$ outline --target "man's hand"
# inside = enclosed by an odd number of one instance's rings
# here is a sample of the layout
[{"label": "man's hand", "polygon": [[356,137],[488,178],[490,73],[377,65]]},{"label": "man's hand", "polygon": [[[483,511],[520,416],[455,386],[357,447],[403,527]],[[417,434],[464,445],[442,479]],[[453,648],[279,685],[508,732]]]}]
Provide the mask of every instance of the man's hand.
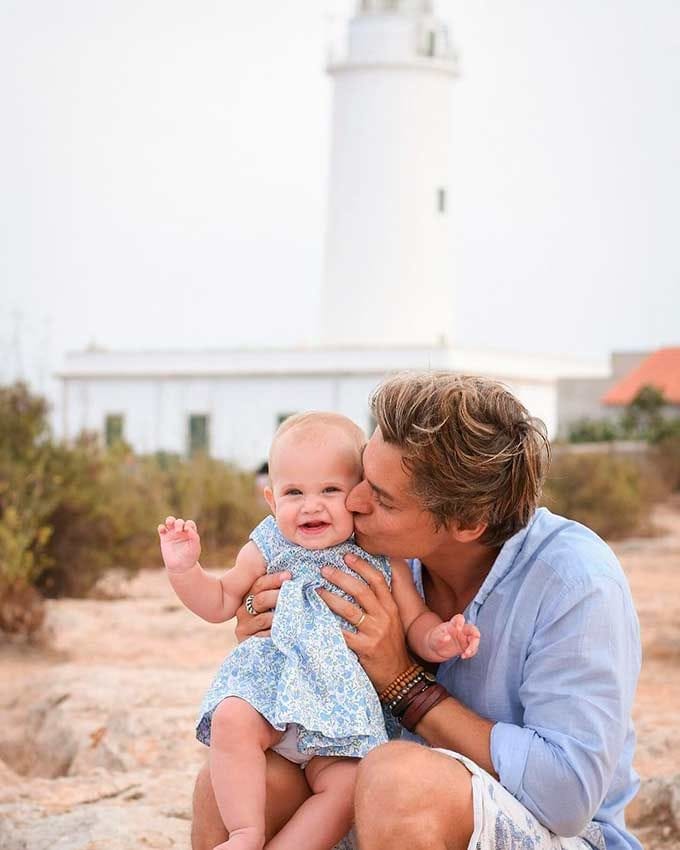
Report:
[{"label": "man's hand", "polygon": [[451,620],[442,623],[431,630],[427,638],[427,643],[434,654],[439,656],[442,661],[458,655],[463,659],[468,659],[476,654],[480,640],[480,633],[476,626],[465,622],[463,614],[456,614]]},{"label": "man's hand", "polygon": [[176,519],[169,515],[163,524],[158,525],[161,551],[164,563],[169,573],[178,574],[188,572],[198,561],[201,551],[200,540],[195,523],[191,520]]},{"label": "man's hand", "polygon": [[324,589],[317,591],[330,609],[351,623],[360,623],[357,632],[344,631],[343,635],[349,648],[355,652],[377,691],[381,691],[412,664],[406,646],[404,633],[397,606],[382,574],[368,563],[353,555],[346,555],[345,561],[349,568],[358,574],[364,581],[349,575],[336,568],[324,567],[321,572],[326,579],[354,598],[357,604]]},{"label": "man's hand", "polygon": [[280,588],[283,583],[291,578],[291,574],[287,572],[262,575],[256,580],[246,596],[253,596],[252,604],[257,614],[253,616],[245,610],[245,601],[236,611],[237,625],[235,631],[236,638],[239,643],[252,636],[263,637],[270,635],[274,612]]}]

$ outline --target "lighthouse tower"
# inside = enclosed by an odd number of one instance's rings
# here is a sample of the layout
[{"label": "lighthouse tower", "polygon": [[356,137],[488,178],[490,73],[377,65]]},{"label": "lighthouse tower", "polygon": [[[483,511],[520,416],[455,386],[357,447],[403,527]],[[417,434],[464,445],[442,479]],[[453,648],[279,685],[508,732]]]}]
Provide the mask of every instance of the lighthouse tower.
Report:
[{"label": "lighthouse tower", "polygon": [[322,299],[322,342],[327,345],[373,347],[432,346],[450,343],[453,315],[448,212],[452,203],[449,180],[451,83],[456,73],[456,62],[446,26],[433,15],[431,0],[362,0],[350,25],[345,56],[330,61],[328,71],[333,81],[332,143],[326,241],[325,275]]}]

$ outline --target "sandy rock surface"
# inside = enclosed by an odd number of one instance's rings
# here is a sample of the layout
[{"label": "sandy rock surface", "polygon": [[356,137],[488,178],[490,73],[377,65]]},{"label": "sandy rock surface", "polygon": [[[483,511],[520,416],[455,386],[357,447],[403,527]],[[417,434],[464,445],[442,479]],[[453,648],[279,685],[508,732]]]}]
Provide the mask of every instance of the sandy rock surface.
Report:
[{"label": "sandy rock surface", "polygon": [[[215,668],[234,643],[233,624],[219,626],[203,623],[177,603],[161,570],[146,570],[129,582],[117,574],[108,577],[99,599],[49,602],[48,635],[42,647],[0,642],[0,850],[129,850],[133,848],[188,848],[193,777],[205,758],[205,750],[192,737],[196,709]],[[677,720],[680,703],[680,500],[657,509],[658,537],[630,540],[615,546],[629,579],[640,615],[645,661],[634,714],[639,738],[636,765],[643,779],[642,789],[626,815],[647,849],[680,848],[680,725]]]}]

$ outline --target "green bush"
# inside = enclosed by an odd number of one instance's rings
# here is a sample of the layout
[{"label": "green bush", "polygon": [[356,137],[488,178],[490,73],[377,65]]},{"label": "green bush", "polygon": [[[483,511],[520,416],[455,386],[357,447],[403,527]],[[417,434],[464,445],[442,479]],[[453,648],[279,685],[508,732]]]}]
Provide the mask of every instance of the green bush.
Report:
[{"label": "green bush", "polygon": [[664,413],[667,403],[662,392],[654,386],[644,385],[619,416],[600,419],[583,418],[570,424],[567,440],[571,443],[609,442],[617,440],[645,441],[654,444],[670,433],[680,433],[680,420],[676,417],[669,417]]},{"label": "green bush", "polygon": [[648,533],[651,529],[651,510],[654,502],[663,497],[666,491],[651,463],[643,457],[626,457],[607,452],[589,453],[566,452],[554,456],[544,493],[544,503],[553,511],[583,523],[604,538],[615,539],[635,534]]},{"label": "green bush", "polygon": [[46,551],[51,562],[41,572],[36,584],[46,596],[84,596],[105,571],[113,566],[123,566],[131,573],[150,561],[152,532],[155,528],[157,515],[164,505],[160,476],[153,476],[150,471],[141,469],[128,449],[121,445],[110,451],[103,449],[96,434],[82,434],[73,446],[53,445],[51,460],[61,481],[59,499],[47,520],[53,531]]},{"label": "green bush", "polygon": [[665,423],[656,436],[651,447],[651,454],[661,476],[671,490],[680,491],[680,418]]},{"label": "green bush", "polygon": [[43,617],[40,597],[32,592],[32,586],[51,561],[47,550],[52,531],[48,518],[58,500],[59,481],[53,474],[49,463],[50,449],[46,401],[30,394],[25,384],[18,383],[10,387],[0,387],[0,631],[21,632],[39,627]]},{"label": "green bush", "polygon": [[572,423],[569,429],[568,442],[575,443],[606,442],[614,441],[620,437],[619,429],[616,422],[608,419],[595,420],[585,418]]},{"label": "green bush", "polygon": [[158,468],[164,468],[165,488],[165,507],[155,524],[164,519],[167,514],[194,519],[198,525],[202,547],[202,563],[207,566],[222,566],[233,554],[235,548],[243,545],[254,527],[268,512],[256,496],[254,476],[228,464],[199,454],[185,461],[165,455],[160,459],[147,459]]},{"label": "green bush", "polygon": [[114,565],[132,572],[140,567],[161,564],[156,527],[168,514],[194,518],[200,527],[205,565],[225,564],[237,546],[242,545],[265,511],[256,496],[253,476],[222,462],[199,455],[187,461],[173,455],[135,456],[127,445],[119,443],[107,451],[97,435],[84,433],[70,446],[53,441],[47,423],[48,408],[44,400],[31,394],[24,384],[0,388],[0,631],[29,631],[42,621],[39,613],[28,616],[21,606],[41,604],[34,587],[47,596],[84,596],[104,572]]}]

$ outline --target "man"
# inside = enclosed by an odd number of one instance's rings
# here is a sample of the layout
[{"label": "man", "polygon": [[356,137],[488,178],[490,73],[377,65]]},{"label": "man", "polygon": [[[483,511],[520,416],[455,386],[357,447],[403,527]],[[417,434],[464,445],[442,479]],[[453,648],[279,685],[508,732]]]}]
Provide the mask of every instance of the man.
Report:
[{"label": "man", "polygon": [[[334,611],[359,626],[357,633],[344,635],[379,692],[390,693],[407,708],[401,723],[416,733],[373,750],[361,763],[355,797],[356,829],[361,850],[500,848],[638,850],[640,845],[624,826],[623,809],[637,792],[638,780],[631,767],[634,743],[630,713],[640,665],[639,628],[626,580],[611,550],[588,529],[537,507],[545,472],[547,444],[540,426],[503,386],[483,379],[431,374],[397,376],[379,387],[371,403],[378,427],[364,450],[364,479],[350,494],[346,503],[355,514],[357,542],[367,551],[410,559],[414,581],[430,607],[445,620],[461,612],[482,631],[481,647],[475,659],[439,664],[436,684],[422,679],[409,691],[412,666],[391,594],[382,578],[360,561],[349,564],[366,582],[330,569],[327,577],[356,599],[356,605],[322,590],[321,595]],[[299,770],[272,754],[269,764],[268,833],[274,835],[309,792]],[[201,772],[195,791],[194,850],[203,850],[225,840],[206,771]],[[249,607],[263,613],[252,616],[240,611],[238,637],[268,633],[281,576],[265,576],[254,585]]]}]

